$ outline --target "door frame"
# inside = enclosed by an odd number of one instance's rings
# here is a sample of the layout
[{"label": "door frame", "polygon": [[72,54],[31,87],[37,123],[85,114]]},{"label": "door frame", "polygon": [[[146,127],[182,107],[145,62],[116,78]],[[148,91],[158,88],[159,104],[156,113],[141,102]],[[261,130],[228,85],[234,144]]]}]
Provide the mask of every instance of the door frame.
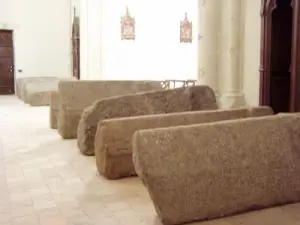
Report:
[{"label": "door frame", "polygon": [[291,4],[293,8],[293,34],[292,39],[293,37],[292,44],[292,52],[291,73],[291,90],[292,96],[291,94],[290,111],[293,112],[299,112],[300,110],[300,63],[296,62],[300,60],[300,27],[299,29],[300,23],[300,4],[299,0],[292,0]]},{"label": "door frame", "polygon": [[272,34],[271,33],[272,29],[271,16],[272,12],[276,9],[276,5],[275,0],[268,1],[264,0],[262,0],[261,11],[260,16],[261,14],[261,38],[260,61],[260,65],[259,69],[260,75],[260,95],[259,104],[262,105],[270,105],[270,76],[271,56],[271,38]]},{"label": "door frame", "polygon": [[16,81],[15,66],[15,42],[14,33],[14,29],[8,29],[0,27],[0,33],[1,31],[10,32],[12,37],[12,41],[13,55],[12,54],[13,62],[13,69],[12,73],[13,77],[13,93],[11,94],[15,94],[16,92]]},{"label": "door frame", "polygon": [[[260,65],[259,69],[260,77],[260,90],[259,104],[263,106],[270,106],[270,97],[271,59],[271,52],[272,30],[272,15],[273,11],[277,8],[276,0],[261,0],[261,38],[260,61]],[[293,23],[292,44],[291,55],[292,53],[291,61],[291,79],[290,83],[291,87],[290,94],[290,111],[295,112],[300,111],[300,64],[295,61],[300,58],[300,36],[296,34],[300,34],[300,2],[297,0],[292,0],[291,5],[293,9]]]}]

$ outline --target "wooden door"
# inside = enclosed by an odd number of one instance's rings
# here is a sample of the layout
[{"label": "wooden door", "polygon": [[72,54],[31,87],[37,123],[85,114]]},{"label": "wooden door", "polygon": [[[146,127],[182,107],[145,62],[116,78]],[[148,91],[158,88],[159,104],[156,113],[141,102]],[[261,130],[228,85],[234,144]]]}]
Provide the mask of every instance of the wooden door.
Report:
[{"label": "wooden door", "polygon": [[13,94],[14,92],[14,63],[13,52],[14,54],[13,47],[13,38],[12,31],[2,30],[0,30],[0,94]]},{"label": "wooden door", "polygon": [[282,112],[286,112],[290,111],[291,98],[294,94],[291,90],[293,80],[291,75],[292,69],[291,65],[292,63],[292,47],[293,37],[292,39],[293,31],[293,9],[291,4],[291,0],[262,0],[262,10],[261,14],[262,18],[261,47],[260,86],[260,104],[272,107],[275,113]]},{"label": "wooden door", "polygon": [[80,80],[80,31],[79,22],[79,18],[80,17],[76,16],[76,8],[74,8],[74,13],[72,29],[72,55],[73,61],[72,59],[73,69],[72,67],[73,76]]}]

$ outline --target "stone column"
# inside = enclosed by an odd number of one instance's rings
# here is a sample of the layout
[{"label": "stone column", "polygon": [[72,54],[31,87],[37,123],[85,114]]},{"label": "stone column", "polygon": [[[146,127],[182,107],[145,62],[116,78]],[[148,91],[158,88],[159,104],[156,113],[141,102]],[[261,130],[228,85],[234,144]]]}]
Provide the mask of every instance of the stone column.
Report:
[{"label": "stone column", "polygon": [[218,20],[219,14],[220,0],[198,0],[199,13],[198,28],[199,32],[198,43],[198,83],[207,85],[211,87],[215,92],[218,97],[218,40],[219,18]]},{"label": "stone column", "polygon": [[241,89],[241,79],[240,72],[242,60],[241,56],[242,54],[240,40],[241,31],[240,26],[241,26],[242,14],[241,12],[242,8],[242,4],[240,0],[228,0],[228,16],[227,18],[228,22],[226,23],[228,28],[228,41],[229,41],[227,49],[228,59],[227,64],[228,62],[228,71],[226,71],[227,76],[225,81],[225,92],[222,98],[222,103],[224,107],[229,108],[233,108],[240,107],[244,105],[244,96]]}]

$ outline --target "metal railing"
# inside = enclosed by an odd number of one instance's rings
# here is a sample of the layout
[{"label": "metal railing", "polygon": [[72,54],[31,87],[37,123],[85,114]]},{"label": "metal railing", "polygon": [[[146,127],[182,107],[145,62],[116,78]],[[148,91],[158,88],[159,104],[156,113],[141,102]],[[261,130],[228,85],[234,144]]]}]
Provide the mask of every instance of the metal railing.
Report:
[{"label": "metal railing", "polygon": [[165,89],[171,89],[175,88],[191,86],[195,86],[197,82],[197,80],[164,80],[166,81],[162,81],[162,87]]}]

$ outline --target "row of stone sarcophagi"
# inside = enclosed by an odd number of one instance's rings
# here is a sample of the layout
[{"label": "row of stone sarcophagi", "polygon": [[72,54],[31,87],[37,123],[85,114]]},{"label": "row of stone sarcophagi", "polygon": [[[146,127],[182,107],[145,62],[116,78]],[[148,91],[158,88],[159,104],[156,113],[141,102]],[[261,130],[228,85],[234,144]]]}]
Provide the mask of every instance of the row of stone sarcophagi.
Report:
[{"label": "row of stone sarcophagi", "polygon": [[206,86],[196,85],[165,89],[159,81],[59,81],[57,92],[51,92],[50,103],[51,127],[56,128],[63,138],[77,138],[78,148],[85,155],[95,155],[97,168],[100,174],[109,179],[118,179],[138,175],[147,188],[157,213],[164,224],[179,224],[193,221],[217,218],[257,208],[262,208],[299,201],[300,175],[300,115],[294,114],[273,115],[272,109],[268,107],[255,107],[235,109],[219,109],[213,90]]},{"label": "row of stone sarcophagi", "polygon": [[[62,79],[55,77],[25,77],[23,78],[18,78],[16,81],[16,94],[20,100],[32,106],[44,106],[50,104],[50,92],[58,91],[58,83],[62,80],[76,80],[75,77],[66,78]],[[196,80],[165,80],[161,81],[161,85],[164,89],[168,89],[180,87],[193,86],[196,84]]]}]

